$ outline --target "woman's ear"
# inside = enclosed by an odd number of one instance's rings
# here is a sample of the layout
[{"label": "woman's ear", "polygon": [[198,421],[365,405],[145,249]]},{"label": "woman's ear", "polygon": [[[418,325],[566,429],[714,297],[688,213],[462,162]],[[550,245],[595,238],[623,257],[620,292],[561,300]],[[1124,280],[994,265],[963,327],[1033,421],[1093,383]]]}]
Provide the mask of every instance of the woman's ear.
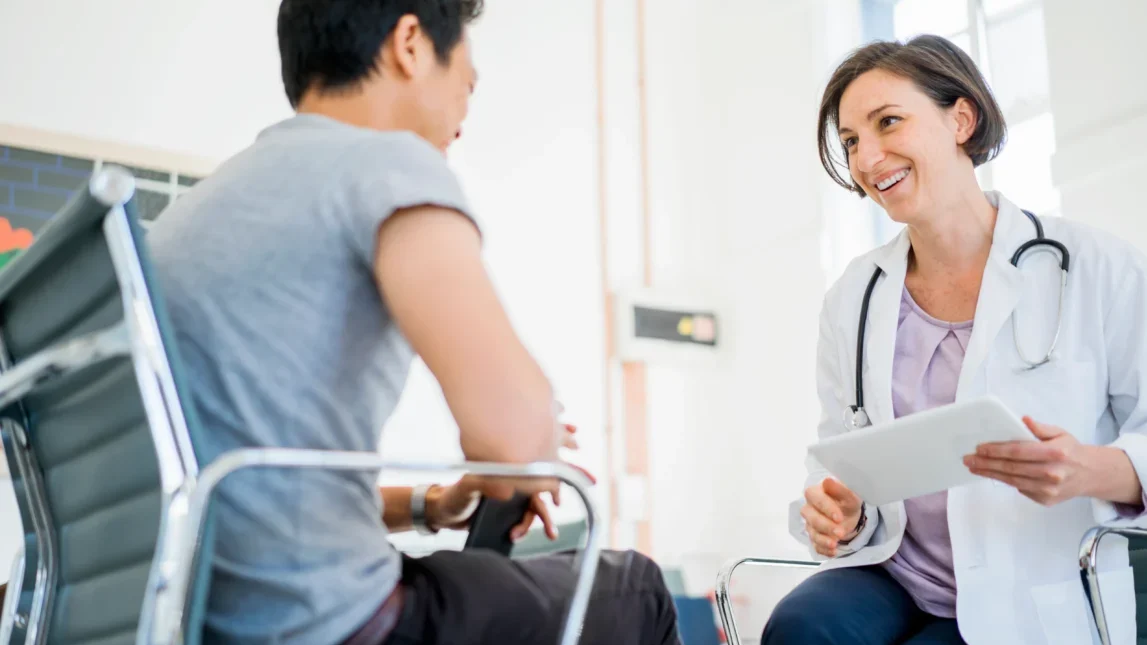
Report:
[{"label": "woman's ear", "polygon": [[964,145],[972,136],[975,132],[978,124],[979,114],[977,108],[971,101],[966,98],[960,97],[950,109],[950,113],[954,120],[956,129],[955,133],[958,145]]}]

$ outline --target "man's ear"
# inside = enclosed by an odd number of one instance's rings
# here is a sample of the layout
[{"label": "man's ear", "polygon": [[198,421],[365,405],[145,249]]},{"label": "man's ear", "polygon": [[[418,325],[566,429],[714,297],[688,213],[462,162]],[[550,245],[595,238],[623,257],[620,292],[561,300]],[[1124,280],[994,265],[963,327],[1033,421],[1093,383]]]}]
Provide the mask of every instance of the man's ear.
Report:
[{"label": "man's ear", "polygon": [[954,118],[956,129],[956,140],[959,145],[964,145],[972,136],[975,132],[979,121],[979,114],[975,105],[968,98],[960,97],[950,109],[950,114]]},{"label": "man's ear", "polygon": [[410,14],[401,17],[394,30],[383,46],[381,58],[385,67],[389,67],[392,73],[397,73],[405,77],[412,77],[416,75],[419,65],[424,63],[421,59],[425,54],[424,49],[425,36],[418,18]]}]

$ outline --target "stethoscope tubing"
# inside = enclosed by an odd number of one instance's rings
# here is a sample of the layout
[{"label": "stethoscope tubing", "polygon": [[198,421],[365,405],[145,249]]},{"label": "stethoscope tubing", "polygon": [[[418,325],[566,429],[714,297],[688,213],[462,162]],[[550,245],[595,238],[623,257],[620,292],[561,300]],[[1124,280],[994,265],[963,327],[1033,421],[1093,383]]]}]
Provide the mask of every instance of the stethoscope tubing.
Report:
[{"label": "stethoscope tubing", "polygon": [[[1025,242],[1018,247],[1011,259],[1011,264],[1017,268],[1027,252],[1038,247],[1046,247],[1043,252],[1058,252],[1061,270],[1059,299],[1055,334],[1049,347],[1043,358],[1037,361],[1029,360],[1020,346],[1016,316],[1012,315],[1013,331],[1016,341],[1016,351],[1031,370],[1051,361],[1054,350],[1058,342],[1061,330],[1066,288],[1070,262],[1070,255],[1065,245],[1058,241],[1045,237],[1042,224],[1037,216],[1025,210],[1024,214],[1030,219],[1036,230],[1036,237]],[[862,300],[858,330],[855,370],[855,405],[849,407],[845,413],[845,424],[854,427],[863,427],[868,425],[869,419],[864,407],[863,384],[863,361],[868,313],[872,294],[878,281],[885,272],[877,266],[868,283]]]}]

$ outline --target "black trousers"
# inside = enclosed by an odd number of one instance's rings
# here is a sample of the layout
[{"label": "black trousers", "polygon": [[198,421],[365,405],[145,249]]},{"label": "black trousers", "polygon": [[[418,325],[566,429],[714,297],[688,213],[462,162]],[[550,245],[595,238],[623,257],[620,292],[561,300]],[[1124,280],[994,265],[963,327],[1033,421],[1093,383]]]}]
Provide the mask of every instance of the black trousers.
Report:
[{"label": "black trousers", "polygon": [[[567,553],[514,560],[480,549],[458,552],[440,552],[421,558],[404,557],[402,583],[405,589],[405,606],[394,630],[382,645],[534,645],[557,645],[565,612],[577,578],[572,568],[573,553]],[[605,551],[601,556],[580,641],[582,645],[680,645],[675,607],[658,566],[648,558],[634,552]]]},{"label": "black trousers", "polygon": [[799,585],[777,605],[766,627],[762,639],[762,645],[964,645],[955,620],[935,617],[919,609],[906,591],[883,568],[871,566],[830,570],[814,574]]}]

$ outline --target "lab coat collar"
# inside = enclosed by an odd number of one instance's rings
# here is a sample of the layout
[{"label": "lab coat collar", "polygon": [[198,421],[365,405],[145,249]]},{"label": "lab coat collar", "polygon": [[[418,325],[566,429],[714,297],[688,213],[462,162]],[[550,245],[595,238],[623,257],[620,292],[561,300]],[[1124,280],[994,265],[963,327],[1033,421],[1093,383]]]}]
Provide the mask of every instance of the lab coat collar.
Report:
[{"label": "lab coat collar", "polygon": [[[1011,255],[1019,245],[1035,236],[1035,228],[1021,209],[997,191],[985,191],[985,196],[998,212],[993,234],[993,240],[990,255],[989,268],[993,264],[992,260],[1002,261],[1003,273],[1009,273]],[[906,273],[907,257],[912,245],[905,227],[899,235],[883,247],[875,256],[875,264],[881,268],[888,277],[902,280]]]},{"label": "lab coat collar", "polygon": [[[972,333],[966,350],[957,391],[958,398],[975,377],[1002,325],[1010,318],[1022,294],[1022,275],[1009,261],[1017,246],[1035,236],[1034,226],[1017,206],[995,191],[987,191],[984,196],[998,209],[992,244],[979,295]],[[875,263],[886,275],[874,291],[869,312],[869,334],[866,341],[872,347],[865,358],[869,373],[865,375],[867,411],[874,423],[891,421],[894,416],[891,394],[891,383],[900,299],[904,288],[908,255],[911,245],[906,228],[874,256]]]},{"label": "lab coat collar", "polygon": [[1005,272],[1018,279],[1019,273],[1010,263],[1011,257],[1020,245],[1036,236],[1035,226],[1021,209],[997,191],[986,191],[985,195],[989,201],[998,211],[990,255],[995,260],[999,261]]},{"label": "lab coat collar", "polygon": [[884,278],[873,290],[869,312],[865,356],[859,359],[865,362],[864,382],[865,386],[866,410],[873,425],[878,425],[894,420],[894,412],[891,385],[895,342],[899,318],[900,301],[904,287],[908,252],[911,246],[906,229],[876,254],[875,263],[884,272]]},{"label": "lab coat collar", "polygon": [[1034,225],[1018,207],[997,192],[991,191],[985,193],[988,199],[998,210],[992,245],[980,288],[972,333],[964,358],[957,389],[958,400],[970,388],[1002,327],[1012,316],[1023,294],[1023,281],[1021,272],[1010,263],[1011,257],[1019,246],[1036,235]]}]

